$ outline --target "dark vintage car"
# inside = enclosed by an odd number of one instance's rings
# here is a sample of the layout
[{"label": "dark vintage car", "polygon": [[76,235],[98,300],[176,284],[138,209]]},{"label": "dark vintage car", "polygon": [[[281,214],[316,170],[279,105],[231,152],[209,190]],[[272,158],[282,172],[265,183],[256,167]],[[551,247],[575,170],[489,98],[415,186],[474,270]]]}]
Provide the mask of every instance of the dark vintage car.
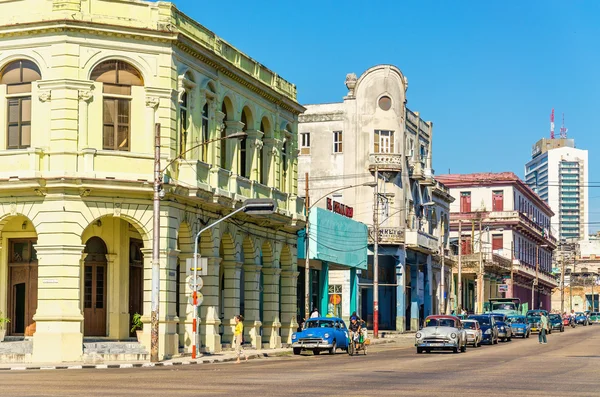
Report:
[{"label": "dark vintage car", "polygon": [[507,320],[511,327],[512,328],[513,336],[525,338],[529,338],[531,332],[530,325],[527,321],[525,316],[521,315],[512,315],[508,316]]},{"label": "dark vintage car", "polygon": [[494,317],[489,314],[482,314],[478,315],[471,315],[467,318],[477,320],[479,324],[482,331],[483,337],[482,342],[490,344],[497,344],[499,339],[498,332],[498,328],[495,321]]},{"label": "dark vintage car", "polygon": [[424,322],[425,326],[415,334],[415,345],[418,353],[429,352],[433,350],[450,350],[456,353],[465,352],[467,347],[467,337],[461,321],[458,317],[449,315],[433,315],[427,317]]},{"label": "dark vintage car", "polygon": [[343,320],[335,317],[318,317],[309,319],[305,323],[302,331],[292,334],[292,346],[294,355],[298,355],[304,350],[310,350],[316,355],[323,351],[327,351],[333,355],[338,348],[347,350],[348,346],[348,330]]},{"label": "dark vintage car", "polygon": [[549,325],[552,330],[559,330],[560,332],[564,332],[564,326],[562,318],[563,317],[559,314],[558,314],[553,313],[549,314],[548,319]]},{"label": "dark vintage car", "polygon": [[[526,318],[529,325],[530,325],[531,333],[539,333],[541,330],[541,316],[527,316]],[[552,330],[550,327],[546,334],[551,334]]]},{"label": "dark vintage car", "polygon": [[589,324],[589,320],[586,314],[582,312],[576,312],[575,315],[575,321],[577,324],[581,324],[584,326],[590,325]]},{"label": "dark vintage car", "polygon": [[503,342],[512,340],[512,327],[508,324],[506,315],[502,313],[491,313],[495,320],[496,321],[496,325],[498,329],[498,336]]}]

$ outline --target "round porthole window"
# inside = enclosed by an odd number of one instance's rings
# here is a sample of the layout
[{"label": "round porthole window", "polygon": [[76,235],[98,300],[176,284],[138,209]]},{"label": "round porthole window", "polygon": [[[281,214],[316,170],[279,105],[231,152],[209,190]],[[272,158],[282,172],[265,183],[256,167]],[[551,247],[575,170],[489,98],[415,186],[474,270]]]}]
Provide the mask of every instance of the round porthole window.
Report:
[{"label": "round porthole window", "polygon": [[379,98],[378,105],[382,110],[387,111],[391,108],[392,102],[390,97],[386,96],[383,96]]}]

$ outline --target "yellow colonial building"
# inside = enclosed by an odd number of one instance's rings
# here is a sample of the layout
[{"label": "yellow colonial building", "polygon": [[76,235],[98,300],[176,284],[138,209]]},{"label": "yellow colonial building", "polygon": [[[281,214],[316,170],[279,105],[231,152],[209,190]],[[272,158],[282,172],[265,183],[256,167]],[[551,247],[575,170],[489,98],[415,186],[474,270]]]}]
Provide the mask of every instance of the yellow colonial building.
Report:
[{"label": "yellow colonial building", "polygon": [[[235,314],[242,313],[246,319],[246,339],[257,348],[287,344],[296,325],[296,231],[304,226],[303,201],[297,197],[297,119],[303,108],[297,103],[295,86],[224,41],[168,3],[136,0],[0,0],[0,151],[0,310],[11,319],[7,335],[33,339],[32,362],[81,361],[84,338],[130,339],[132,316],[140,312],[144,323],[142,345],[149,349],[150,325],[154,128],[160,125],[161,163],[166,166],[160,215],[160,358],[190,352],[193,343],[191,294],[185,261],[193,256],[193,237],[200,229],[237,208],[248,198],[271,198],[277,202],[277,213],[262,217],[239,215],[200,236],[200,254],[208,259],[208,274],[204,279],[200,332],[203,348],[212,353],[231,343]],[[243,140],[226,137],[243,131],[247,134]]]}]

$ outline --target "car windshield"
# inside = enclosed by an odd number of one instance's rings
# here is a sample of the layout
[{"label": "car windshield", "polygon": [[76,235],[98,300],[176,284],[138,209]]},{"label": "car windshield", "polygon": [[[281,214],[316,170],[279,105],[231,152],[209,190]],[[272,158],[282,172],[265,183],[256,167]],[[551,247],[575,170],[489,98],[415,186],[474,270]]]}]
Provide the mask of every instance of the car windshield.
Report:
[{"label": "car windshield", "polygon": [[528,323],[535,323],[539,322],[539,318],[535,317],[528,317],[527,319]]},{"label": "car windshield", "polygon": [[557,320],[561,320],[561,316],[558,314],[550,314],[549,317],[549,319]]},{"label": "car windshield", "polygon": [[599,316],[600,314],[597,312],[593,312],[589,314],[592,316]]},{"label": "car windshield", "polygon": [[426,319],[425,324],[426,327],[442,326],[443,327],[455,327],[455,320],[451,319],[437,319],[434,318],[430,319]]},{"label": "car windshield", "polygon": [[334,326],[334,321],[330,320],[310,320],[305,323],[305,329],[312,328],[333,328]]},{"label": "car windshield", "polygon": [[507,320],[508,323],[515,324],[524,324],[525,322],[525,318],[523,317],[508,317]]},{"label": "car windshield", "polygon": [[463,322],[464,329],[476,329],[476,323],[472,321],[467,321]]},{"label": "car windshield", "polygon": [[584,316],[584,313],[580,312],[576,312],[575,315],[578,316]]},{"label": "car windshield", "polygon": [[499,315],[495,315],[493,316],[496,321],[499,321],[504,322],[504,316]]},{"label": "car windshield", "polygon": [[472,319],[476,320],[481,324],[489,325],[490,323],[490,319],[487,317],[473,317]]},{"label": "car windshield", "polygon": [[517,310],[516,307],[517,306],[513,303],[509,303],[503,302],[501,303],[493,303],[492,302],[491,307],[493,311],[498,310]]}]

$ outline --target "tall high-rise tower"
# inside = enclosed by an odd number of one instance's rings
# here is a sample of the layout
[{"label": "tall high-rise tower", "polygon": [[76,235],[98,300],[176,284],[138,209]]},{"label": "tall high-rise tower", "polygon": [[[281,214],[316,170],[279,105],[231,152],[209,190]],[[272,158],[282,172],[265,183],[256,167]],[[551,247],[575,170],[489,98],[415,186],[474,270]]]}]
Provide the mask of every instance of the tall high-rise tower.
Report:
[{"label": "tall high-rise tower", "polygon": [[534,145],[532,151],[532,158],[525,166],[525,181],[541,198],[549,204],[555,214],[551,222],[552,227],[561,239],[575,239],[582,240],[588,238],[588,150],[576,149],[574,139],[567,139],[563,121],[560,139],[552,139],[543,138]]}]

